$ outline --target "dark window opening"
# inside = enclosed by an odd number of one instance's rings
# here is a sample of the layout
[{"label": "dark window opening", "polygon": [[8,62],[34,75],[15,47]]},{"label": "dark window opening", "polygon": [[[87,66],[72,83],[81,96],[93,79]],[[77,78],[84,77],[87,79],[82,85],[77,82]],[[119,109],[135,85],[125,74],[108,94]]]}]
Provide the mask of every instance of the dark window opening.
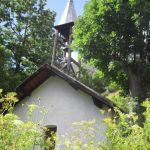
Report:
[{"label": "dark window opening", "polygon": [[49,125],[45,126],[46,128],[45,134],[46,146],[45,150],[54,150],[55,148],[55,141],[57,129],[57,126],[55,125]]}]

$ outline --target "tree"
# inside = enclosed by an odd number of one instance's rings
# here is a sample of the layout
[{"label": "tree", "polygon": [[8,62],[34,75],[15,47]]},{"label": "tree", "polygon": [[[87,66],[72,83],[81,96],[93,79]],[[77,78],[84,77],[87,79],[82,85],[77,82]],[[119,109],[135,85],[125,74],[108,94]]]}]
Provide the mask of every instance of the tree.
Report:
[{"label": "tree", "polygon": [[150,92],[150,75],[150,29],[150,1],[148,0],[142,1],[144,0],[90,0],[86,5],[84,11],[84,15],[77,21],[75,25],[74,40],[74,45],[78,48],[80,53],[84,56],[85,59],[94,61],[95,66],[103,70],[106,76],[110,76],[110,80],[114,80],[118,84],[122,86],[127,93],[131,93],[132,96],[138,98],[140,103]]},{"label": "tree", "polygon": [[22,80],[35,71],[35,69],[44,63],[50,62],[53,39],[53,29],[52,29],[54,21],[55,13],[45,8],[46,0],[7,0],[0,0],[0,32],[1,30],[0,39],[0,53],[2,58],[0,61],[1,64],[0,87],[7,91],[12,91]]},{"label": "tree", "polygon": [[93,65],[86,63],[83,64],[82,62],[82,67],[80,69],[80,81],[89,87],[100,93],[104,93],[107,89],[106,87],[108,84],[107,85],[107,80],[105,79],[103,74],[102,71],[101,71],[97,69],[95,69],[95,67]]}]

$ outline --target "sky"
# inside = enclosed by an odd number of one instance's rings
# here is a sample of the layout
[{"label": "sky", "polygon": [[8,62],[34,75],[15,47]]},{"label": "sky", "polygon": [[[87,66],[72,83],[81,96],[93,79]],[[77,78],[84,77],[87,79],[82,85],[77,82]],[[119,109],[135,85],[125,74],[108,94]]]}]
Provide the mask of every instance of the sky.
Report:
[{"label": "sky", "polygon": [[[46,7],[56,12],[57,13],[56,16],[55,25],[57,25],[61,17],[61,15],[62,15],[68,0],[47,0],[47,5]],[[83,14],[84,4],[88,1],[86,0],[74,0],[74,4],[77,15],[78,16]]]}]

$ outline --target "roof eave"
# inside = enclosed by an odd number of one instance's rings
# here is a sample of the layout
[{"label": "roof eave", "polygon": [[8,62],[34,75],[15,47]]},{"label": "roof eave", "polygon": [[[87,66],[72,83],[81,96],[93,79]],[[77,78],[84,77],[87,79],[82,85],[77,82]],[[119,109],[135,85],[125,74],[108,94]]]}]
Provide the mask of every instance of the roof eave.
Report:
[{"label": "roof eave", "polygon": [[16,88],[16,91],[20,100],[31,94],[33,90],[34,90],[39,86],[51,76],[55,76],[56,75],[68,82],[71,85],[77,89],[78,89],[90,95],[98,100],[99,100],[106,105],[107,105],[112,108],[113,106],[113,104],[106,98],[102,96],[98,93],[92,89],[83,84],[82,83],[67,75],[63,72],[59,70],[54,66],[51,66],[47,64],[45,64],[35,72],[35,73],[25,80],[24,81],[23,83]]}]

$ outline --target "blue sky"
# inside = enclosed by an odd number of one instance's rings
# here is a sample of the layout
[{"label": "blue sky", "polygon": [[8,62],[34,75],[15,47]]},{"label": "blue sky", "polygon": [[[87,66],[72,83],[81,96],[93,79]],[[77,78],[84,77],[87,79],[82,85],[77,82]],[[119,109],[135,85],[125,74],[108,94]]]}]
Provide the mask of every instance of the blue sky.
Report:
[{"label": "blue sky", "polygon": [[[57,14],[55,23],[56,25],[59,21],[64,10],[68,0],[47,0],[47,8],[48,8],[55,11]],[[76,12],[78,16],[83,14],[84,4],[88,1],[86,0],[74,0],[74,4],[76,11]]]}]

